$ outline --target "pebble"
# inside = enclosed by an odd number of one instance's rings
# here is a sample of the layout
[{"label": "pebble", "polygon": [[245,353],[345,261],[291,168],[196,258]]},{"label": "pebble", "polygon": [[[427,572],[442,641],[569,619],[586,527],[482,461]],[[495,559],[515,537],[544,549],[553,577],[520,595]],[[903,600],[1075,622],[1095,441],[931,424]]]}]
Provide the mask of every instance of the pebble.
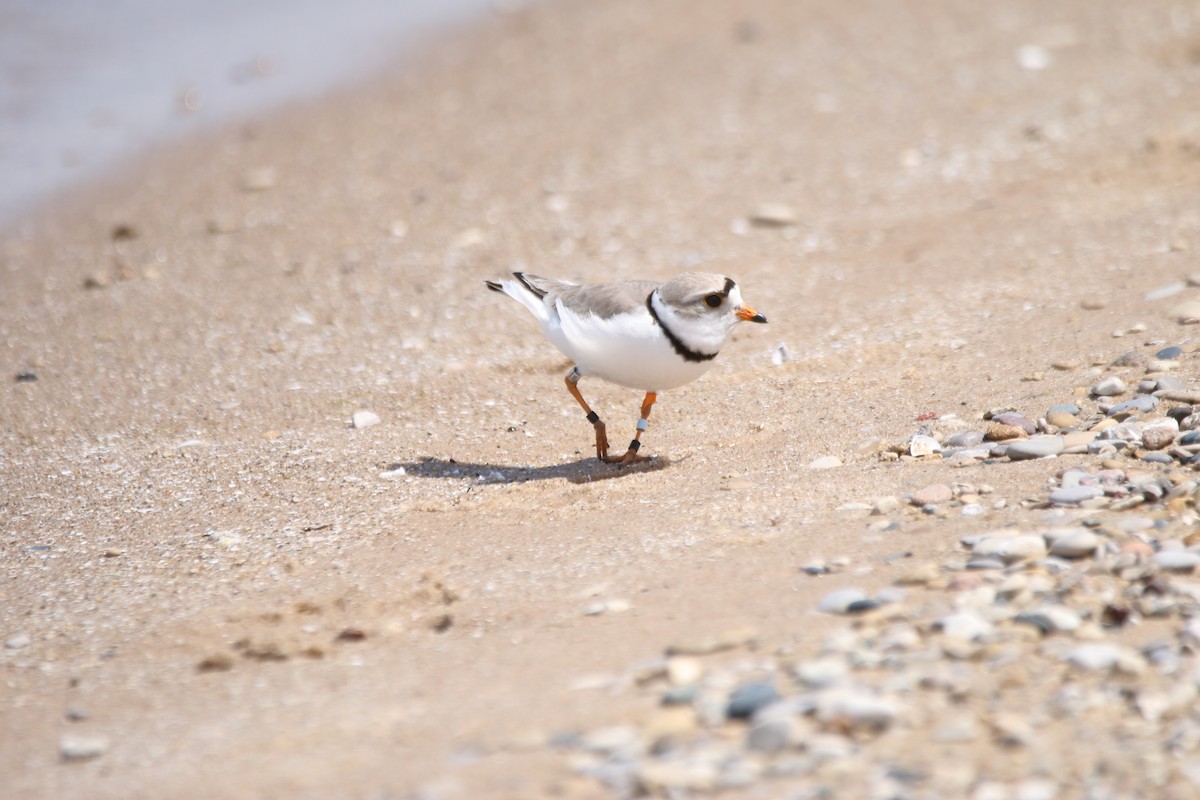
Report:
[{"label": "pebble", "polygon": [[890,700],[859,689],[832,689],[821,693],[816,700],[816,716],[824,725],[840,730],[864,730],[879,731],[890,727],[899,715],[900,711],[898,704]]},{"label": "pebble", "polygon": [[1044,557],[1048,552],[1044,537],[1033,534],[1018,534],[1016,535],[1002,535],[984,536],[976,542],[972,548],[972,556],[983,559],[998,559],[1006,563],[1011,563],[1028,559]]},{"label": "pebble", "polygon": [[1200,321],[1200,300],[1191,299],[1177,304],[1169,310],[1168,315],[1170,318],[1181,324],[1194,324]]},{"label": "pebble", "polygon": [[781,716],[771,716],[770,718],[755,723],[747,733],[746,746],[749,750],[762,753],[773,754],[781,752],[791,744],[796,726],[791,719]]},{"label": "pebble", "polygon": [[1080,485],[1056,489],[1050,493],[1049,499],[1051,503],[1063,505],[1073,505],[1094,498],[1104,496],[1104,491],[1101,487],[1093,485]]},{"label": "pebble", "polygon": [[842,461],[835,456],[830,455],[817,458],[809,463],[808,466],[810,469],[821,470],[834,468],[842,466]]},{"label": "pebble", "polygon": [[998,424],[1018,427],[1024,430],[1028,434],[1033,435],[1036,431],[1036,425],[1019,412],[1007,411],[993,416],[991,421]]},{"label": "pebble", "polygon": [[941,451],[941,445],[933,437],[926,435],[915,435],[910,442],[909,447],[910,454],[914,457],[921,457],[928,456]]},{"label": "pebble", "polygon": [[1155,357],[1159,359],[1168,360],[1177,360],[1184,355],[1182,348],[1175,346],[1169,346],[1156,352]]},{"label": "pebble", "polygon": [[798,218],[796,212],[792,207],[778,203],[764,203],[759,205],[751,215],[750,220],[752,224],[764,227],[783,227],[795,225]]},{"label": "pebble", "polygon": [[667,659],[666,670],[668,681],[671,685],[676,687],[693,685],[699,682],[704,674],[703,662],[698,658],[687,656],[676,656]]},{"label": "pebble", "polygon": [[1026,437],[1028,434],[1023,427],[993,422],[989,424],[985,436],[986,441],[1001,442]]},{"label": "pebble", "polygon": [[982,431],[972,430],[958,433],[950,436],[945,439],[944,444],[946,447],[957,448],[972,448],[981,443],[984,439],[984,434]]},{"label": "pebble", "polygon": [[1143,430],[1142,439],[1144,447],[1150,450],[1160,450],[1170,445],[1174,442],[1176,434],[1176,430],[1163,426],[1157,426]]},{"label": "pebble", "polygon": [[960,611],[960,612],[941,618],[936,624],[946,636],[969,641],[984,638],[993,633],[995,627],[980,615],[970,611]]},{"label": "pebble", "polygon": [[66,735],[61,738],[59,748],[60,757],[65,761],[83,761],[98,758],[107,752],[109,745],[108,740],[102,737],[82,735]]},{"label": "pebble", "polygon": [[1092,395],[1101,397],[1112,396],[1116,396],[1127,392],[1127,388],[1124,382],[1120,378],[1114,377],[1110,377],[1095,384],[1090,390]]},{"label": "pebble", "polygon": [[1131,399],[1118,403],[1109,408],[1107,416],[1115,416],[1119,414],[1135,412],[1140,413],[1147,413],[1154,410],[1157,406],[1159,402],[1158,398],[1147,395],[1139,395]]},{"label": "pebble", "polygon": [[352,427],[356,429],[363,429],[380,423],[380,418],[374,412],[363,410],[354,413],[352,417]]},{"label": "pebble", "polygon": [[833,592],[825,596],[817,607],[820,612],[840,614],[848,613],[856,604],[869,599],[865,592],[857,588],[844,588]]},{"label": "pebble", "polygon": [[1007,447],[1006,454],[1009,459],[1015,461],[1051,457],[1058,455],[1063,451],[1065,443],[1064,438],[1058,435],[1040,435],[1013,442]]},{"label": "pebble", "polygon": [[15,381],[19,383],[26,382],[34,382],[38,380],[38,377],[36,373],[31,371],[20,371],[15,376]]},{"label": "pebble", "polygon": [[913,493],[911,497],[911,504],[918,506],[946,503],[953,499],[953,489],[947,484],[931,484]]},{"label": "pebble", "polygon": [[1052,411],[1047,413],[1046,418],[1047,423],[1058,428],[1066,428],[1074,426],[1076,422],[1076,416],[1069,413],[1058,411]]},{"label": "pebble", "polygon": [[27,647],[32,641],[31,636],[27,633],[21,632],[10,636],[5,640],[4,645],[6,649],[21,649]]},{"label": "pebble", "polygon": [[1200,565],[1200,553],[1186,550],[1164,550],[1153,555],[1152,562],[1161,569],[1182,572],[1190,572]]},{"label": "pebble", "polygon": [[730,695],[726,708],[726,715],[732,719],[748,719],[761,709],[779,700],[781,696],[779,692],[773,685],[763,682],[750,682],[737,687]]},{"label": "pebble", "polygon": [[1074,530],[1053,539],[1049,548],[1050,554],[1066,558],[1082,558],[1090,556],[1095,552],[1100,542],[1100,537],[1088,530]]},{"label": "pebble", "polygon": [[1116,644],[1105,642],[1098,642],[1081,645],[1068,652],[1065,658],[1072,666],[1089,671],[1108,671],[1115,668],[1125,672],[1138,673],[1144,665],[1144,660],[1136,654]]}]

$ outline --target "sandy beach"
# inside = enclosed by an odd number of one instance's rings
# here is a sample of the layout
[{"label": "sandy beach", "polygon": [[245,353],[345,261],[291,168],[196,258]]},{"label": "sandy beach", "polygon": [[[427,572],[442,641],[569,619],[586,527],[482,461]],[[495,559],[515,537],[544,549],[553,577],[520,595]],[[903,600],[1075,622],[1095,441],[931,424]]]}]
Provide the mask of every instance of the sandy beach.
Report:
[{"label": "sandy beach", "polygon": [[[1090,1],[859,3],[562,1],[496,14],[425,47],[361,84],[145,154],[104,180],[59,196],[0,235],[0,796],[7,798],[294,798],[769,797],[1186,798],[1200,793],[1200,719],[1196,699],[1195,480],[1189,429],[1200,366],[1190,312],[1200,263],[1200,8]],[[589,426],[561,383],[569,366],[523,309],[483,285],[516,269],[577,281],[669,277],[694,268],[731,275],[769,325],[744,326],[703,379],[659,397],[637,468],[598,464]],[[622,445],[636,423],[640,393],[587,379],[580,386]],[[724,703],[741,685],[772,686],[781,702],[740,715]],[[1027,460],[1004,449],[1015,437],[1057,449]],[[990,437],[965,448],[947,440],[974,430]],[[853,587],[852,607],[826,600]]]}]

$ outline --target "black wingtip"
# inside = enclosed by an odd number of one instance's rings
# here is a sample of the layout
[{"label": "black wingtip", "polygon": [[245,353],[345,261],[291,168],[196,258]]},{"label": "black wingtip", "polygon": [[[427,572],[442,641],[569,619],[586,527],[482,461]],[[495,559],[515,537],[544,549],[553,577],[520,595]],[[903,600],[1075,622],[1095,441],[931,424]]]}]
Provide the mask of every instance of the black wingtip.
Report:
[{"label": "black wingtip", "polygon": [[532,284],[527,278],[525,273],[517,271],[513,273],[514,277],[528,290],[540,299],[545,297],[546,291]]},{"label": "black wingtip", "polygon": [[485,280],[485,284],[490,290],[503,293],[503,288],[501,284],[495,281]]}]

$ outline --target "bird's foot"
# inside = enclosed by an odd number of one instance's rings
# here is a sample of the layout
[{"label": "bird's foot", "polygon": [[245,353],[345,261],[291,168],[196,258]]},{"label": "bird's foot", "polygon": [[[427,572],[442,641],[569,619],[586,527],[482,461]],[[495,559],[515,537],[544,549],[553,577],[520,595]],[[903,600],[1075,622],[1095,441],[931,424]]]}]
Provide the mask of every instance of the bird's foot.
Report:
[{"label": "bird's foot", "polygon": [[617,456],[607,456],[602,459],[606,464],[628,465],[640,463],[651,460],[652,456],[639,455],[635,450],[628,450],[623,455]]},{"label": "bird's foot", "polygon": [[607,462],[609,458],[608,453],[609,444],[606,437],[605,426],[602,421],[597,420],[593,423],[595,431],[596,441],[597,456],[599,460]]}]

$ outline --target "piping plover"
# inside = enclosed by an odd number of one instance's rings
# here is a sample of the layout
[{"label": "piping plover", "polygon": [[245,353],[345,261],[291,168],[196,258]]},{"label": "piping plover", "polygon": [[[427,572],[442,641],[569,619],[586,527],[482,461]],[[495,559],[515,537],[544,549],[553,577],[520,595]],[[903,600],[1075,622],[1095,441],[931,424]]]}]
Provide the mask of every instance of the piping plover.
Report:
[{"label": "piping plover", "polygon": [[[684,273],[663,284],[642,280],[580,285],[515,271],[513,280],[485,281],[488,288],[516,299],[536,317],[546,338],[575,363],[564,379],[567,388],[594,427],[598,459],[610,463],[630,464],[647,458],[638,455],[641,434],[647,429],[649,414],[659,392],[676,388],[697,379],[708,370],[740,321],[764,323],[768,320],[743,302],[737,283],[725,276],[708,273]],[[592,375],[646,393],[633,439],[624,455],[609,456],[604,423],[582,397],[577,385],[581,377]]]}]

